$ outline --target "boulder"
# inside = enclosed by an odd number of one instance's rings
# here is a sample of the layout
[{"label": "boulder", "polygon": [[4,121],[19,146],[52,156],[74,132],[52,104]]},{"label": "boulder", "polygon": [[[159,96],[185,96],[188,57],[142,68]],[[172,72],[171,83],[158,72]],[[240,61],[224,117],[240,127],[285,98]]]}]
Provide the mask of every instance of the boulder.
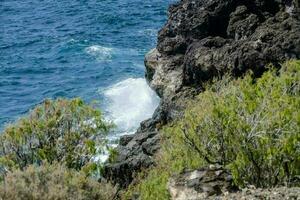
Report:
[{"label": "boulder", "polygon": [[173,177],[169,180],[168,187],[172,200],[194,200],[205,199],[211,196],[215,195],[219,195],[230,192],[236,191],[238,189],[234,185],[232,175],[226,170],[219,166],[213,165],[208,167],[190,171],[186,171],[178,175]]}]

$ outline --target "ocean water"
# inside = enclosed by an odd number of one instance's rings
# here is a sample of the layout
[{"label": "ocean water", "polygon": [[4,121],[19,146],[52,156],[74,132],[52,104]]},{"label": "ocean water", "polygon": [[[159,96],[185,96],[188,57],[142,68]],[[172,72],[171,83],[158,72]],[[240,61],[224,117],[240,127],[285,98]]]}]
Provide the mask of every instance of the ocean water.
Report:
[{"label": "ocean water", "polygon": [[34,0],[0,0],[0,129],[10,122],[25,114],[33,107],[47,98],[68,97],[66,98],[80,97],[87,101],[98,100],[106,118],[115,122],[118,128],[110,137],[111,140],[117,139],[120,135],[134,132],[141,121],[150,117],[160,100],[148,86],[144,78],[144,54],[156,45],[157,32],[165,22],[167,7],[174,0]]}]

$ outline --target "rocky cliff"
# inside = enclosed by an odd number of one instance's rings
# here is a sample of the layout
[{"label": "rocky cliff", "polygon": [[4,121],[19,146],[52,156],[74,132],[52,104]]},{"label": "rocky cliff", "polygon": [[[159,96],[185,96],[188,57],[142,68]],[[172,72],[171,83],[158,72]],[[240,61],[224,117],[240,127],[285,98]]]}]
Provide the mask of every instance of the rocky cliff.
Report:
[{"label": "rocky cliff", "polygon": [[184,109],[186,100],[191,98],[203,90],[202,85],[213,78],[228,73],[234,76],[240,76],[250,69],[259,77],[270,63],[278,68],[282,62],[289,59],[300,59],[300,0],[182,0],[169,8],[168,20],[164,27],[159,31],[157,48],[150,51],[145,57],[146,77],[150,85],[161,98],[161,103],[150,120],[142,122],[137,134],[121,137],[118,149],[118,155],[114,162],[106,165],[104,171],[104,176],[108,179],[125,187],[132,182],[135,173],[142,169],[147,168],[155,164],[153,157],[159,148],[159,130],[161,126],[179,117]]}]

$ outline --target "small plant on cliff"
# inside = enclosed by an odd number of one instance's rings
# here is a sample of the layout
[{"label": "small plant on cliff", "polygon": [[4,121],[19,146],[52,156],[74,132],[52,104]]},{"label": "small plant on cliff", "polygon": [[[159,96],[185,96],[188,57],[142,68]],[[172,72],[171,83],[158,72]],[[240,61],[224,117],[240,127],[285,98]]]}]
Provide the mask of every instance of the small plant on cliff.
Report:
[{"label": "small plant on cliff", "polygon": [[83,172],[79,172],[75,170],[66,168],[65,166],[58,163],[53,163],[52,165],[45,163],[40,166],[30,165],[22,171],[18,169],[8,173],[4,181],[0,186],[0,199],[11,200],[22,200],[26,199],[35,200],[64,200],[68,199],[85,200],[89,199],[106,200],[113,200],[117,190],[108,183],[100,183],[86,176]]},{"label": "small plant on cliff", "polygon": [[104,144],[104,140],[95,136],[107,133],[112,125],[104,121],[100,111],[94,108],[90,105],[85,104],[81,99],[76,98],[69,100],[62,99],[52,100],[46,100],[31,111],[28,116],[23,117],[15,123],[8,126],[0,136],[0,167],[2,174],[15,168],[22,169],[31,164],[41,164],[44,160],[50,163],[57,162],[65,163],[68,168],[79,170],[83,168],[87,171],[95,168],[95,164],[89,164],[91,159],[97,152],[98,147]]}]

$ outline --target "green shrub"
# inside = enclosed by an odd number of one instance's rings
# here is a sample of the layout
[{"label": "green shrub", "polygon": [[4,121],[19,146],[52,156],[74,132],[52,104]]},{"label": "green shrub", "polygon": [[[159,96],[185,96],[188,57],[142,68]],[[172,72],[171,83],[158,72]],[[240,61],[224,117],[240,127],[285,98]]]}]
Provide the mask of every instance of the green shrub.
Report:
[{"label": "green shrub", "polygon": [[69,199],[84,200],[90,199],[105,200],[113,200],[117,191],[114,187],[107,183],[100,183],[92,179],[87,177],[84,173],[75,171],[57,163],[51,164],[43,164],[40,166],[29,165],[24,171],[16,170],[8,173],[4,182],[1,183],[0,188],[0,199],[11,200],[65,200]]},{"label": "green shrub", "polygon": [[188,104],[184,117],[162,129],[161,151],[156,159],[158,165],[149,171],[144,171],[137,177],[137,181],[131,185],[124,195],[124,199],[130,199],[134,193],[139,194],[142,199],[169,199],[167,192],[167,182],[170,176],[181,172],[185,169],[196,169],[212,163],[218,163],[224,165],[232,171],[236,184],[241,187],[251,184],[261,187],[270,187],[282,184],[292,184],[299,185],[300,167],[300,61],[293,61],[285,64],[279,72],[271,69],[260,78],[255,79],[249,74],[242,78],[236,80],[226,76],[207,85],[206,90]]},{"label": "green shrub", "polygon": [[3,173],[15,168],[23,169],[30,164],[41,164],[44,160],[50,163],[57,162],[64,162],[68,168],[72,168],[79,170],[84,167],[86,171],[95,168],[95,164],[89,164],[91,159],[104,144],[106,140],[96,137],[108,132],[112,125],[104,121],[100,111],[96,109],[91,105],[87,105],[79,98],[68,100],[63,99],[51,100],[46,100],[31,111],[28,116],[22,117],[15,123],[8,126],[0,135],[0,168]]},{"label": "green shrub", "polygon": [[[166,135],[168,135],[174,147],[169,151],[168,155],[178,151],[177,148],[185,149],[185,152],[192,151],[192,157],[182,159],[189,160],[201,160],[208,164],[218,163],[228,167],[232,171],[237,184],[241,186],[248,184],[253,184],[260,187],[265,187],[274,186],[280,184],[291,183],[299,177],[300,171],[300,61],[286,63],[279,72],[271,70],[263,74],[261,78],[257,79],[253,79],[250,73],[241,79],[235,80],[231,80],[227,77],[208,86],[206,91],[200,94],[198,98],[192,103],[187,110],[183,119],[166,129]],[[187,161],[186,163],[187,168],[191,166]],[[176,155],[178,157],[172,159],[181,159]]]},{"label": "green shrub", "polygon": [[123,197],[120,199],[129,200],[133,199],[152,200],[164,200],[169,199],[170,195],[167,189],[167,183],[170,176],[169,172],[164,168],[156,167],[151,169],[143,171],[144,172],[139,173],[137,177],[136,178],[135,183],[129,186],[125,192],[121,195]]}]

